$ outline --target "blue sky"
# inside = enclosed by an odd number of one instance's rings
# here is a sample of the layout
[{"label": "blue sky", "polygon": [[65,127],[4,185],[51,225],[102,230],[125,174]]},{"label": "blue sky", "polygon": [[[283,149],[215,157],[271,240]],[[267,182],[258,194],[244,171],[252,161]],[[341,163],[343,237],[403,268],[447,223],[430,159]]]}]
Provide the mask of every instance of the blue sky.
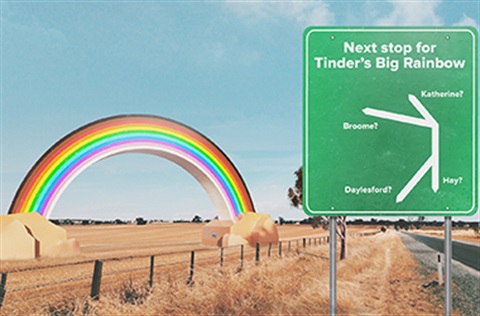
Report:
[{"label": "blue sky", "polygon": [[[291,208],[286,197],[286,190],[294,181],[293,172],[301,165],[302,121],[302,32],[309,25],[353,26],[400,25],[450,26],[457,25],[478,27],[480,10],[479,1],[298,1],[292,2],[198,1],[1,1],[1,77],[1,213],[5,214],[20,183],[32,165],[55,142],[69,132],[91,121],[116,114],[131,113],[155,114],[180,121],[200,131],[216,142],[233,161],[243,176],[251,192],[257,211],[287,218],[303,218],[303,211]],[[188,174],[170,162],[149,155],[127,154],[101,161],[84,172],[65,191],[52,213],[52,217],[100,218],[104,219],[144,217],[169,219],[190,218],[197,213],[206,219],[215,216],[213,206],[199,184]],[[471,219],[479,220],[478,214]]]}]

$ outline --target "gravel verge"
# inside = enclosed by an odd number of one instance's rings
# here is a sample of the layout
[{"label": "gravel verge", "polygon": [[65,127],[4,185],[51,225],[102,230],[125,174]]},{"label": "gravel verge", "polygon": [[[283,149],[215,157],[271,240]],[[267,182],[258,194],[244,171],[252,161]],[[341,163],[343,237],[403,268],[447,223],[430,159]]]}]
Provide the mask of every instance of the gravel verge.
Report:
[{"label": "gravel verge", "polygon": [[[453,280],[452,299],[453,309],[459,311],[463,315],[480,315],[480,272],[466,266],[456,261],[452,260],[452,276]],[[419,265],[419,272],[420,274],[432,277],[432,281],[436,280],[437,268],[437,251],[416,240],[405,234],[400,233],[401,240],[406,247],[414,256]],[[444,290],[443,286],[430,286],[432,292],[439,300],[443,305],[444,299]]]}]

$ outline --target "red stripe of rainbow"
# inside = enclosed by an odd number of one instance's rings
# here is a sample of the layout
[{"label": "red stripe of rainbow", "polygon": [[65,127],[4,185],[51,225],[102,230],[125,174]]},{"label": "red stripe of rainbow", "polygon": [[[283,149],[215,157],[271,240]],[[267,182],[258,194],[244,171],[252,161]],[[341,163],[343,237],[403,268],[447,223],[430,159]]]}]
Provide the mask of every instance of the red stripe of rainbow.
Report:
[{"label": "red stripe of rainbow", "polygon": [[89,124],[76,130],[59,141],[44,154],[32,168],[22,183],[12,203],[9,214],[28,212],[37,212],[44,216],[48,217],[58,198],[74,177],[94,162],[113,155],[127,151],[139,151],[147,149],[155,150],[159,148],[194,164],[213,181],[225,200],[232,219],[245,212],[254,212],[253,204],[245,184],[235,167],[222,151],[206,137],[194,130],[177,122],[156,116],[136,115],[125,115],[103,119]]}]

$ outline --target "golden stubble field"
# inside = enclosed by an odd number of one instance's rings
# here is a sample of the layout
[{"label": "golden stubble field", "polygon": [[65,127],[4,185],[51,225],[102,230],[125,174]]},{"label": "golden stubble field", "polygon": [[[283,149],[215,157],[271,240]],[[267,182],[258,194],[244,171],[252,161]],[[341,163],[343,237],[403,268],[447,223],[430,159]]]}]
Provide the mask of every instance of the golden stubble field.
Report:
[{"label": "golden stubble field", "polygon": [[[203,223],[155,223],[143,226],[131,225],[106,225],[74,226],[63,226],[67,231],[69,238],[76,238],[80,243],[82,248],[82,252],[85,256],[102,257],[147,254],[154,252],[166,253],[176,251],[199,249],[207,248],[200,243],[202,234]],[[327,236],[329,232],[322,229],[314,229],[308,225],[284,225],[277,226],[279,233],[280,240],[286,240],[304,237],[310,237]],[[373,231],[379,230],[375,227],[354,226],[350,228],[349,233]]]},{"label": "golden stubble field", "polygon": [[[23,263],[23,265],[47,265],[58,264],[58,267],[10,274],[7,286],[7,294],[2,314],[81,315],[235,314],[247,315],[256,314],[288,314],[303,315],[328,313],[328,245],[311,244],[304,249],[293,243],[290,252],[285,247],[281,259],[276,248],[272,249],[272,255],[268,258],[266,249],[262,249],[260,264],[255,264],[253,250],[246,250],[243,267],[239,266],[238,247],[226,253],[224,266],[220,267],[218,260],[218,249],[203,247],[199,242],[202,228],[202,224],[170,224],[166,223],[142,226],[66,226],[69,237],[78,239],[82,245],[82,257],[66,259],[43,259],[38,262]],[[348,259],[338,263],[338,314],[391,314],[395,315],[420,314],[442,314],[441,306],[428,291],[421,288],[422,283],[429,281],[415,272],[416,264],[412,256],[404,247],[396,233],[390,232],[368,237],[349,237]],[[164,253],[155,258],[157,265],[152,289],[145,286],[148,278],[148,257],[105,261],[100,301],[93,301],[88,298],[93,262],[71,266],[64,263],[102,257],[106,258],[132,256],[153,253]],[[326,236],[328,232],[303,225],[287,225],[279,227],[281,239],[285,241],[307,236],[315,237]],[[187,285],[189,254],[191,249],[197,249],[195,272],[192,284]],[[349,227],[349,233],[378,231],[377,227]],[[36,287],[29,284],[46,284],[52,285]],[[68,278],[69,282],[61,283]]]},{"label": "golden stubble field", "polygon": [[[67,232],[67,238],[75,238],[80,242],[82,256],[73,258],[55,259],[43,258],[39,260],[25,261],[2,262],[2,269],[6,270],[23,268],[34,266],[66,263],[90,259],[119,258],[127,256],[133,256],[157,254],[167,254],[197,250],[217,249],[201,245],[203,223],[154,223],[146,225],[136,225],[132,224],[124,225],[70,225],[62,226]],[[314,229],[308,225],[284,225],[278,227],[280,240],[287,240],[305,237],[313,237],[327,236],[329,232],[320,228]],[[378,231],[377,226],[353,226],[349,228],[348,233]]]},{"label": "golden stubble field", "polygon": [[[473,229],[460,228],[456,227],[452,229],[452,239],[454,240],[471,242],[480,244],[480,234],[475,232]],[[418,234],[422,234],[436,237],[440,238],[444,238],[444,227],[430,227],[426,226],[416,230],[411,230],[410,232]]]}]

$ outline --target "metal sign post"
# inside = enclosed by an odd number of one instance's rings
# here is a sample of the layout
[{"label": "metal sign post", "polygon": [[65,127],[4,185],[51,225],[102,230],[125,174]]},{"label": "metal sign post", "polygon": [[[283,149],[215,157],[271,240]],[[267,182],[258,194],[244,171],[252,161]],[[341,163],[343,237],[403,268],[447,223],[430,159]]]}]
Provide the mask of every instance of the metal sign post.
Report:
[{"label": "metal sign post", "polygon": [[444,232],[444,236],[445,272],[445,305],[444,310],[445,316],[450,316],[452,313],[452,276],[451,272],[452,252],[452,217],[445,217]]},{"label": "metal sign post", "polygon": [[329,281],[330,297],[329,301],[330,315],[335,316],[336,314],[336,217],[330,217],[329,220],[330,221],[329,226],[330,251],[330,255],[329,262],[330,260]]}]

